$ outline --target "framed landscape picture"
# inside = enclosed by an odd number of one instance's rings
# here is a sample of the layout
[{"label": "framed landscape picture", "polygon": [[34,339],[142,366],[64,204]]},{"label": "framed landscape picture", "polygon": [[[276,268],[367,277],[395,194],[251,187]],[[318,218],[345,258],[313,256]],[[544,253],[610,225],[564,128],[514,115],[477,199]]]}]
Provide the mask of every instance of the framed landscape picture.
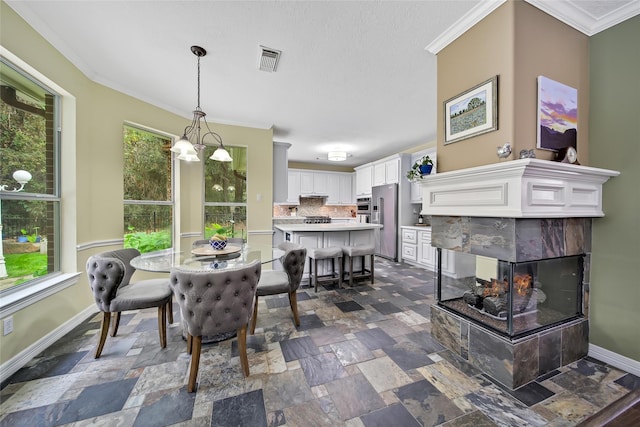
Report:
[{"label": "framed landscape picture", "polygon": [[542,76],[538,76],[538,101],[537,122],[538,126],[537,135],[537,148],[556,151],[569,147],[577,148],[577,114],[578,110],[577,97],[577,89],[571,87]]},{"label": "framed landscape picture", "polygon": [[497,113],[498,115],[497,94],[498,76],[495,76],[490,79],[444,102],[445,135],[444,144],[455,142],[485,133],[497,130],[498,126]]}]

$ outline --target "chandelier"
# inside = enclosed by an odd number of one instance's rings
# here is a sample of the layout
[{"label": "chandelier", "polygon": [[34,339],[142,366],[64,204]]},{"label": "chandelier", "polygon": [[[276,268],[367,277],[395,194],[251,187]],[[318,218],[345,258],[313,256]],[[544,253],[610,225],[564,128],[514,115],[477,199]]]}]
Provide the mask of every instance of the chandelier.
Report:
[{"label": "chandelier", "polygon": [[[193,119],[191,124],[184,129],[183,135],[174,145],[170,151],[180,154],[176,157],[180,160],[198,162],[198,152],[205,148],[204,138],[210,135],[218,143],[218,147],[210,158],[210,159],[223,162],[229,162],[233,160],[225,148],[220,135],[212,131],[205,119],[206,113],[200,108],[200,58],[206,55],[206,50],[198,46],[191,46],[192,53],[197,56],[197,106],[193,113]],[[201,123],[204,123],[204,129],[201,129]],[[201,131],[205,131],[203,135]]]}]

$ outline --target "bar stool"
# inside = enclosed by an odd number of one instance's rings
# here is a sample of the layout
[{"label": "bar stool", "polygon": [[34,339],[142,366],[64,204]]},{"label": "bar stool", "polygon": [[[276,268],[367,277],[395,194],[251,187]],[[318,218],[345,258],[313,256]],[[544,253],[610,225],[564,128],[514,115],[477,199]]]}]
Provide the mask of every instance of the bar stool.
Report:
[{"label": "bar stool", "polygon": [[[309,267],[309,284],[314,283],[316,293],[318,289],[318,280],[329,281],[337,281],[339,288],[342,284],[343,268],[342,258],[343,256],[343,252],[341,247],[329,247],[325,248],[318,248],[308,249]],[[332,270],[331,274],[320,276],[318,273],[318,260],[327,260],[331,259]],[[339,270],[339,274],[336,278],[335,262],[336,258],[338,260]]]},{"label": "bar stool", "polygon": [[[348,256],[349,264],[348,271],[344,271],[348,276],[349,286],[353,286],[353,279],[370,278],[372,285],[374,282],[374,261],[375,245],[363,245],[361,246],[347,246],[342,248],[343,256],[343,263],[346,262]],[[361,257],[362,261],[362,265],[359,272],[354,272],[353,261],[357,257]],[[370,268],[366,270],[366,257],[370,255]]]}]

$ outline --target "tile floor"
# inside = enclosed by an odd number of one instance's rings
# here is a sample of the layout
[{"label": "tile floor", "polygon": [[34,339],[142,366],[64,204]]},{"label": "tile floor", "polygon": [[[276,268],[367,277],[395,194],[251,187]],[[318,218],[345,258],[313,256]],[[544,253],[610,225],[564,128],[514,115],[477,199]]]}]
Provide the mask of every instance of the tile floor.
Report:
[{"label": "tile floor", "polygon": [[302,326],[294,328],[286,297],[261,298],[256,334],[248,338],[250,377],[243,378],[235,339],[203,346],[197,393],[186,393],[189,361],[177,322],[168,328],[168,348],[159,348],[155,309],[123,314],[118,337],[109,337],[100,360],[92,358],[100,319],[96,316],[87,320],[1,384],[0,426],[250,426],[450,426],[572,426],[640,385],[640,378],[587,357],[513,391],[507,390],[441,346],[430,336],[430,305],[434,303],[433,277],[430,271],[377,259],[375,285],[365,283],[350,289],[320,288],[318,293],[305,286],[298,291]]}]

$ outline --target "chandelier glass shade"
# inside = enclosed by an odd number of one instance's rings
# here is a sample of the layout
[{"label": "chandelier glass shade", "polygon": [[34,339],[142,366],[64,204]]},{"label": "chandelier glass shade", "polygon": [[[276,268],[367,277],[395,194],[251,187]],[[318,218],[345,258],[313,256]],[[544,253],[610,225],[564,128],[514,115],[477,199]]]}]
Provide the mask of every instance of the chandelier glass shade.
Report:
[{"label": "chandelier glass shade", "polygon": [[205,146],[205,138],[210,135],[219,146],[209,158],[216,161],[229,162],[233,160],[224,146],[221,136],[210,129],[208,124],[205,119],[206,113],[200,108],[200,58],[206,55],[206,50],[198,46],[192,46],[191,51],[198,57],[197,66],[197,106],[193,113],[193,119],[191,124],[184,129],[183,135],[174,145],[170,150],[178,154],[177,158],[184,161],[193,162],[199,161],[198,152],[203,150]]}]

